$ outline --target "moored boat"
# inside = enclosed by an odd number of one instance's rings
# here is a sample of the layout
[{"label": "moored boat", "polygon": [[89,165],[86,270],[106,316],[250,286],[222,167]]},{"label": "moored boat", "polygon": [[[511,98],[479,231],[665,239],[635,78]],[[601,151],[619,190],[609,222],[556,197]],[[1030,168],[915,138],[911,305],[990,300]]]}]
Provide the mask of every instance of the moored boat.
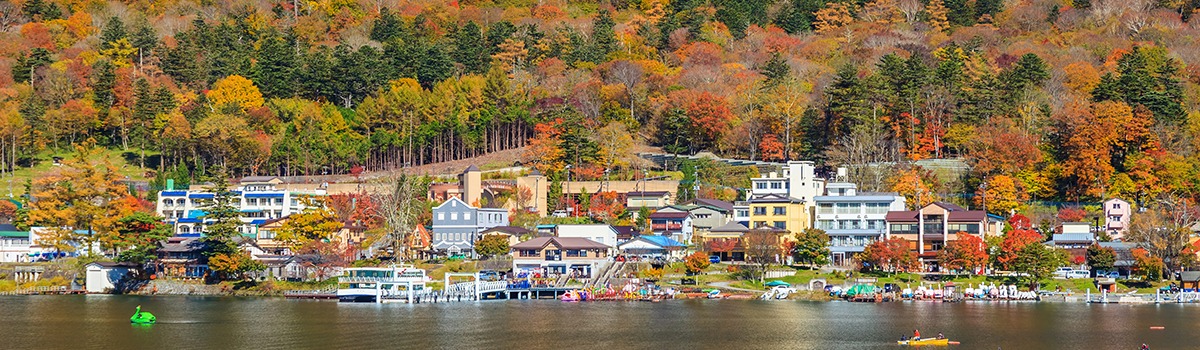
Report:
[{"label": "moored boat", "polygon": [[425,271],[408,265],[379,268],[375,267],[367,268],[349,268],[344,270],[343,275],[339,277],[337,295],[339,302],[377,302],[379,297],[390,298],[401,298],[411,297],[424,291],[426,284],[429,280]]}]

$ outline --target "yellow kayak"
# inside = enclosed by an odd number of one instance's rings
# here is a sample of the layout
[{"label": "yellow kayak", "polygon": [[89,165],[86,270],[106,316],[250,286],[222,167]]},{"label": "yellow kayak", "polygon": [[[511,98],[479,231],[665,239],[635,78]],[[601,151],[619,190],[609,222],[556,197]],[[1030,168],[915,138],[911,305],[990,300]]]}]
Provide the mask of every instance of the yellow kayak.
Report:
[{"label": "yellow kayak", "polygon": [[925,338],[927,339],[913,340],[900,341],[896,342],[900,345],[917,346],[945,346],[950,345],[949,339]]}]

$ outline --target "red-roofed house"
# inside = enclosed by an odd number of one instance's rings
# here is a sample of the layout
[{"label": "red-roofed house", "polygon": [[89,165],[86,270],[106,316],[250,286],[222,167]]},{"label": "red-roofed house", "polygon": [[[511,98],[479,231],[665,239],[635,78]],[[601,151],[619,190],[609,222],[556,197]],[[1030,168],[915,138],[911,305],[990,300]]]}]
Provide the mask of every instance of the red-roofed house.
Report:
[{"label": "red-roofed house", "polygon": [[957,232],[964,232],[984,238],[988,235],[988,217],[984,211],[974,210],[968,210],[955,204],[943,202],[936,202],[915,211],[889,211],[885,218],[887,222],[887,238],[898,237],[908,240],[912,250],[916,251],[920,260],[926,270],[935,271],[939,270],[937,254],[947,242],[955,240]]}]

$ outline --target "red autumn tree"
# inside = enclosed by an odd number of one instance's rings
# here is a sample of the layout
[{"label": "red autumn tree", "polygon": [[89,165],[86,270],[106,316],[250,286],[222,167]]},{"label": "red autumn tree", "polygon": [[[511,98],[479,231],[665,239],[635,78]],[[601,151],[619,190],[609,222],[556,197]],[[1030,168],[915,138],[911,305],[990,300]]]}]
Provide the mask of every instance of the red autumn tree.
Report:
[{"label": "red autumn tree", "polygon": [[778,137],[773,134],[768,134],[759,142],[759,148],[762,160],[767,161],[776,161],[784,159],[784,144],[778,140]]},{"label": "red autumn tree", "polygon": [[969,272],[974,271],[978,268],[985,267],[988,261],[987,245],[980,237],[959,231],[956,235],[956,240],[947,243],[945,247],[938,255],[939,259],[944,267],[954,270],[964,270]]},{"label": "red autumn tree", "polygon": [[1014,229],[1023,230],[1027,230],[1032,229],[1032,221],[1028,217],[1021,214],[1016,214],[1009,218],[1008,222],[1010,226]]},{"label": "red autumn tree", "polygon": [[859,259],[864,262],[870,264],[871,268],[891,272],[901,272],[919,269],[919,262],[915,252],[910,249],[910,245],[908,240],[898,237],[874,242],[867,246],[861,254]]},{"label": "red autumn tree", "polygon": [[1000,251],[996,259],[1001,268],[1008,270],[1013,268],[1012,263],[1017,259],[1019,251],[1031,244],[1040,244],[1044,237],[1039,233],[1030,229],[1014,229],[1006,234],[1000,245]]},{"label": "red autumn tree", "polygon": [[612,191],[604,191],[593,194],[590,199],[589,216],[597,220],[604,222],[611,222],[621,216],[625,211],[625,206],[624,202],[616,192]]},{"label": "red autumn tree", "polygon": [[1064,207],[1059,210],[1056,216],[1060,220],[1064,222],[1076,222],[1083,221],[1087,214],[1087,213],[1084,209],[1077,207]]}]

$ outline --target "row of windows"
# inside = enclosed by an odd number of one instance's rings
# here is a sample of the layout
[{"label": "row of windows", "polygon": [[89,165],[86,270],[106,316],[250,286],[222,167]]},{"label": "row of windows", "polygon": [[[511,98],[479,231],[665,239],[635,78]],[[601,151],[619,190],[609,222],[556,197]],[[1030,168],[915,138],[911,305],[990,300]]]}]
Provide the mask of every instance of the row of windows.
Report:
[{"label": "row of windows", "polygon": [[873,242],[875,239],[871,237],[861,236],[849,236],[845,237],[832,237],[830,243],[831,246],[840,247],[844,247],[848,246],[853,247],[859,247],[866,246]]},{"label": "row of windows", "polygon": [[[283,198],[248,198],[245,202],[247,206],[266,206],[268,205],[281,206],[285,203]],[[177,206],[187,206],[189,200],[180,198],[176,200],[168,199],[163,199],[163,206],[169,208]],[[206,200],[192,200],[192,205],[197,207],[204,206]],[[242,199],[238,198],[233,200],[232,204],[235,206],[242,206]],[[291,206],[297,206],[301,203],[295,199],[290,200]]]},{"label": "row of windows", "polygon": [[[784,221],[772,221],[769,226],[780,229],[787,230],[787,223]],[[768,226],[768,221],[756,221],[753,226],[753,228],[757,228],[761,227]]]},{"label": "row of windows", "polygon": [[889,203],[820,203],[818,206],[818,214],[885,214],[889,211],[890,207]]},{"label": "row of windows", "polygon": [[790,188],[790,184],[785,181],[771,181],[769,182],[765,181],[755,182],[756,189],[767,189],[768,187],[771,189],[786,189]]},{"label": "row of windows", "polygon": [[[772,215],[780,216],[787,215],[787,207],[783,206],[776,206],[772,208]],[[767,207],[763,206],[753,207],[754,215],[766,215],[767,211]]]},{"label": "row of windows", "polygon": [[819,220],[817,223],[817,227],[826,231],[833,230],[853,230],[858,229],[881,230],[885,228],[886,222],[885,220]]},{"label": "row of windows", "polygon": [[[499,222],[504,220],[503,214],[493,213],[488,213],[483,216],[488,222]],[[455,221],[459,220],[459,213],[453,211],[450,215],[450,220]],[[471,220],[472,216],[470,212],[463,212],[462,215],[462,220]],[[446,220],[445,213],[437,213],[437,220]]]},{"label": "row of windows", "polygon": [[438,240],[455,241],[460,241],[467,240],[473,237],[475,235],[471,233],[455,232],[449,233],[437,233],[436,236]]}]

